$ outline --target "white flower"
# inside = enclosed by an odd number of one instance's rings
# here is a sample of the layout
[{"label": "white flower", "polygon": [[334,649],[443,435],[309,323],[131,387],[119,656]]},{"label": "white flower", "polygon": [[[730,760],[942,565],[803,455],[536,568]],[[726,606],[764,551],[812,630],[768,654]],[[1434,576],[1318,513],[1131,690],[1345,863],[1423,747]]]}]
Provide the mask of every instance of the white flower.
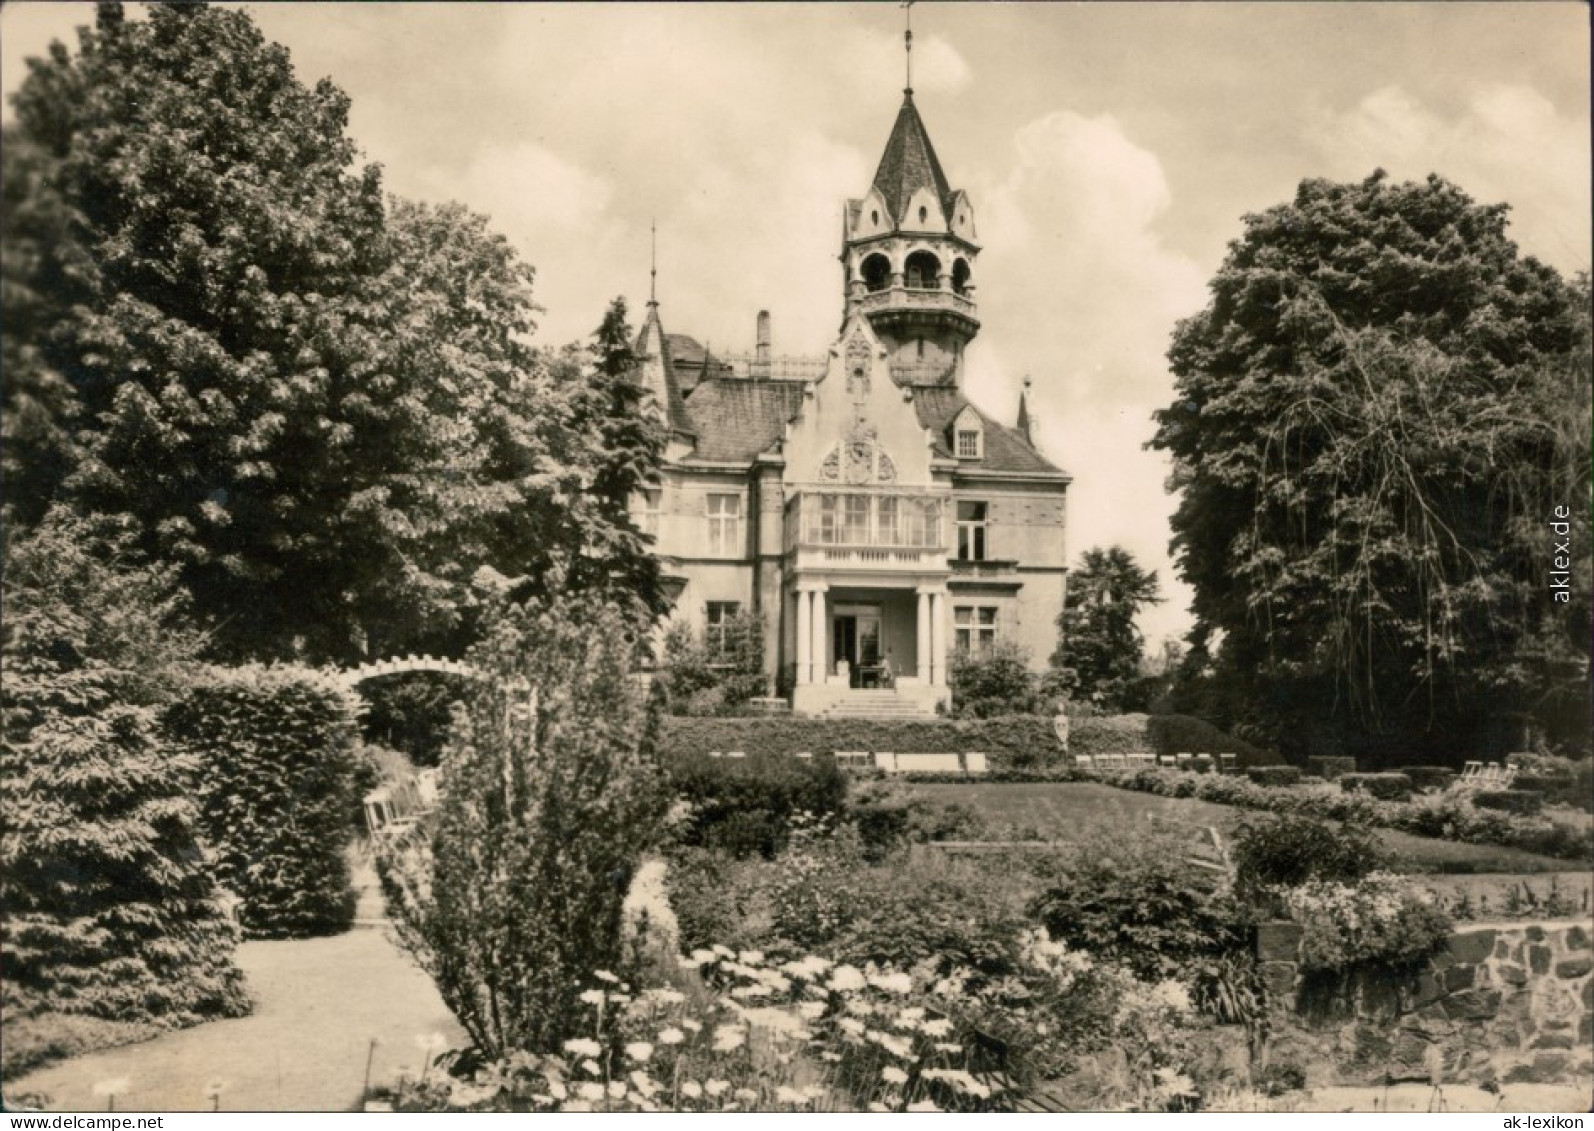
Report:
[{"label": "white flower", "polygon": [[708,963],[715,961],[716,956],[713,951],[699,948],[694,950],[689,957],[684,957],[679,961],[683,967],[690,968],[699,967]]},{"label": "white flower", "polygon": [[951,1020],[944,1018],[938,1018],[926,1021],[921,1025],[922,1032],[931,1037],[943,1037],[951,1033],[952,1025]]},{"label": "white flower", "polygon": [[581,1098],[590,1101],[598,1101],[603,1099],[606,1093],[605,1087],[601,1082],[593,1081],[586,1081],[578,1085],[577,1090]]},{"label": "white flower", "polygon": [[881,1078],[891,1084],[901,1085],[907,1082],[908,1076],[903,1070],[893,1065],[888,1065],[881,1070]]},{"label": "white flower", "polygon": [[580,1067],[590,1074],[595,1076],[602,1075],[602,1070],[597,1061],[590,1059],[586,1059],[581,1062]]},{"label": "white flower", "polygon": [[741,998],[759,998],[769,996],[771,989],[767,986],[755,983],[738,986],[732,989],[731,993],[732,997]]},{"label": "white flower", "polygon": [[905,994],[911,992],[912,988],[911,978],[907,973],[896,972],[887,974],[877,973],[869,975],[868,982],[878,988],[890,992]]},{"label": "white flower", "polygon": [[746,1087],[737,1089],[733,1095],[738,1099],[748,1102],[754,1101],[758,1099],[758,1093],[754,1090]]},{"label": "white flower", "polygon": [[596,977],[601,980],[609,983],[618,984],[620,980],[617,976],[610,972],[605,970],[598,970],[594,972]]},{"label": "white flower", "polygon": [[861,971],[850,965],[837,966],[832,972],[829,985],[832,990],[842,992],[863,989],[866,984],[864,976]]},{"label": "white flower", "polygon": [[644,996],[653,1001],[668,1005],[679,1004],[685,1001],[685,995],[672,988],[662,987],[648,990]]},{"label": "white flower", "polygon": [[683,1095],[693,1099],[701,1098],[704,1089],[694,1080],[686,1080],[680,1085],[680,1089]]},{"label": "white flower", "polygon": [[702,1023],[693,1018],[682,1018],[680,1022],[682,1027],[693,1033],[701,1032],[702,1027]]},{"label": "white flower", "polygon": [[868,1038],[895,1055],[905,1059],[913,1059],[911,1044],[907,1041],[894,1035],[870,1029],[866,1034]]},{"label": "white flower", "polygon": [[732,959],[736,958],[736,952],[721,944],[714,944],[711,949],[713,953],[723,958],[727,958]]},{"label": "white flower", "polygon": [[660,1043],[667,1046],[681,1044],[685,1039],[685,1035],[681,1029],[672,1026],[659,1031],[657,1038]]},{"label": "white flower", "polygon": [[838,1024],[845,1031],[856,1036],[860,1036],[864,1034],[866,1026],[863,1022],[851,1017],[844,1017],[839,1019]]},{"label": "white flower", "polygon": [[579,1000],[585,1003],[595,1005],[601,1005],[605,1001],[607,996],[604,991],[597,989],[590,989],[582,992],[579,996]]},{"label": "white flower", "polygon": [[776,1092],[776,1101],[784,1104],[803,1105],[809,1102],[809,1097],[802,1092],[787,1086],[779,1086]]},{"label": "white flower", "polygon": [[620,1080],[611,1080],[607,1086],[608,1097],[616,1099],[625,1098],[627,1091],[626,1084]]},{"label": "white flower", "polygon": [[563,1046],[564,1050],[573,1056],[594,1058],[601,1054],[601,1047],[595,1040],[584,1038],[566,1040]]},{"label": "white flower", "polygon": [[739,957],[741,962],[750,965],[757,965],[764,961],[765,956],[762,951],[752,950],[742,951]]},{"label": "white flower", "polygon": [[968,1094],[981,1098],[990,1096],[990,1089],[964,1070],[948,1069],[926,1069],[922,1075],[928,1079],[946,1080]]},{"label": "white flower", "polygon": [[704,1089],[709,1096],[713,1097],[717,1097],[725,1093],[730,1087],[730,1083],[725,1080],[717,1078],[710,1078],[704,1086]]},{"label": "white flower", "polygon": [[735,1025],[720,1025],[714,1030],[713,1049],[717,1052],[729,1052],[740,1048],[746,1041],[746,1031],[743,1027]]},{"label": "white flower", "polygon": [[936,1042],[933,1047],[937,1051],[947,1053],[956,1054],[963,1051],[962,1046],[954,1042]]},{"label": "white flower", "polygon": [[646,1063],[653,1055],[654,1047],[651,1043],[643,1041],[628,1043],[625,1047],[625,1052],[628,1057],[639,1063]]},{"label": "white flower", "polygon": [[780,969],[792,977],[807,979],[814,979],[821,975],[833,965],[829,960],[808,954],[801,959],[781,965]]},{"label": "white flower", "polygon": [[553,1098],[560,1100],[567,1098],[568,1093],[563,1083],[555,1077],[547,1076],[548,1089]]},{"label": "white flower", "polygon": [[825,1003],[820,1001],[805,1001],[798,1005],[798,1014],[806,1020],[816,1020],[824,1014],[827,1008]]}]

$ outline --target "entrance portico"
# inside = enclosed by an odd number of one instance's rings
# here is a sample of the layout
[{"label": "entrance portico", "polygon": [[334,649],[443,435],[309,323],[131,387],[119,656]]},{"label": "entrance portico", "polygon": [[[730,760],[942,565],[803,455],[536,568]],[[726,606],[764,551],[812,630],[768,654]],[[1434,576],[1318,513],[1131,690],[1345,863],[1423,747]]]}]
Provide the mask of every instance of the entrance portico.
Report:
[{"label": "entrance portico", "polygon": [[888,691],[932,714],[936,703],[947,699],[947,590],[943,577],[862,577],[833,574],[827,577],[799,577],[792,586],[790,601],[794,663],[792,705],[795,713],[813,714],[835,706],[850,691]]}]

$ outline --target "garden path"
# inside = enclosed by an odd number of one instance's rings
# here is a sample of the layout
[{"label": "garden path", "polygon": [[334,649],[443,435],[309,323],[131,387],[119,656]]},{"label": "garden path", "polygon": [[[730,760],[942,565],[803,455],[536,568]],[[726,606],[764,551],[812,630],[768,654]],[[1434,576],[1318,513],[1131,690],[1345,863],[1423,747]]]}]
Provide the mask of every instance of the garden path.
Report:
[{"label": "garden path", "polygon": [[421,1047],[429,1039],[444,1048],[463,1045],[465,1038],[428,978],[390,941],[388,929],[371,915],[377,908],[364,884],[360,921],[372,924],[331,938],[242,944],[236,956],[258,1005],[251,1016],[206,1024],[133,1045],[88,1054],[36,1071],[7,1084],[8,1096],[48,1096],[47,1111],[105,1111],[109,1101],[95,1087],[119,1078],[127,1082],[114,1101],[117,1112],[211,1110],[206,1093],[212,1081],[223,1081],[220,1110],[297,1111],[355,1110],[360,1102],[367,1056],[375,1039],[371,1084],[390,1083],[402,1072],[413,1076],[432,1054]]}]

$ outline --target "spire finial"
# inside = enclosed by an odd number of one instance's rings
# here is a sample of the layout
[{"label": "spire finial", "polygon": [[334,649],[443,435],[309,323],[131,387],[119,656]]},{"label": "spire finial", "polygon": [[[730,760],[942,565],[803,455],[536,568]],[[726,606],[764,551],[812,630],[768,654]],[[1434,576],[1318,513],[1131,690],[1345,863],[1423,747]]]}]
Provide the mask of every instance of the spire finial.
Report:
[{"label": "spire finial", "polygon": [[656,217],[651,222],[650,231],[651,239],[650,262],[650,296],[649,305],[657,305],[656,294],[657,262]]},{"label": "spire finial", "polygon": [[904,90],[905,95],[911,97],[912,93],[911,64],[912,37],[911,24],[911,7],[914,0],[903,0],[901,6],[904,10],[905,20],[905,31],[904,36],[905,50],[906,84]]}]

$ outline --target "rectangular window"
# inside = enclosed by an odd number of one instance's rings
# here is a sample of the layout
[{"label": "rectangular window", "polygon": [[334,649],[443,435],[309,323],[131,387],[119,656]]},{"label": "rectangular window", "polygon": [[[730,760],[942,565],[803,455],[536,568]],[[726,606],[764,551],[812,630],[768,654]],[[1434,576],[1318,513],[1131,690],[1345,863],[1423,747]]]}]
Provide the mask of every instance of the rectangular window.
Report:
[{"label": "rectangular window", "polygon": [[894,497],[886,496],[878,499],[877,521],[878,545],[902,545],[899,523],[899,500]]},{"label": "rectangular window", "polygon": [[958,430],[956,436],[956,454],[958,458],[967,458],[972,459],[980,457],[980,433],[976,430]]},{"label": "rectangular window", "polygon": [[955,606],[954,611],[954,646],[961,653],[988,654],[993,648],[996,640],[997,608],[993,606]]},{"label": "rectangular window", "polygon": [[830,494],[817,496],[817,513],[814,526],[811,528],[810,539],[824,545],[833,545],[838,541],[839,521],[839,501],[837,496]]},{"label": "rectangular window", "polygon": [[988,507],[986,503],[961,501],[957,503],[957,559],[965,561],[984,561],[987,557],[987,523]]},{"label": "rectangular window", "polygon": [[640,504],[637,514],[638,529],[643,533],[658,538],[662,490],[649,488],[640,492]]},{"label": "rectangular window", "polygon": [[708,553],[713,556],[734,556],[741,554],[740,521],[740,496],[732,494],[710,494],[707,499],[708,507]]},{"label": "rectangular window", "polygon": [[706,607],[704,639],[710,654],[721,659],[728,656],[730,642],[728,630],[731,622],[739,610],[739,602],[709,602]]},{"label": "rectangular window", "polygon": [[844,532],[843,543],[850,545],[865,545],[869,544],[870,520],[870,497],[850,495],[844,497]]}]

